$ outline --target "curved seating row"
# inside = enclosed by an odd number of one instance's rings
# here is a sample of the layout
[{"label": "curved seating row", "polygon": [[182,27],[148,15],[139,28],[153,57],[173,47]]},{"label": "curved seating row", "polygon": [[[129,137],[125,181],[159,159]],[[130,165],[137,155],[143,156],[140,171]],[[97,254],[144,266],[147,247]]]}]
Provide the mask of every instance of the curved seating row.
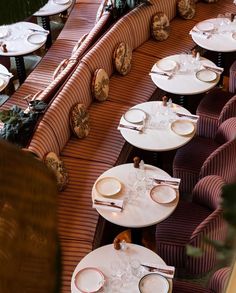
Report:
[{"label": "curved seating row", "polygon": [[[115,165],[126,161],[131,148],[124,140],[117,129],[118,122],[121,116],[129,107],[141,102],[148,101],[156,89],[148,73],[157,59],[186,50],[194,48],[194,44],[188,32],[198,21],[210,16],[215,17],[223,9],[230,9],[232,2],[228,0],[213,4],[197,3],[197,13],[195,18],[191,20],[184,20],[177,17],[176,0],[152,0],[153,6],[141,6],[134,9],[114,24],[84,56],[75,66],[72,73],[54,97],[47,111],[39,123],[28,148],[35,153],[42,159],[49,152],[53,151],[61,157],[69,174],[69,183],[65,190],[58,194],[58,227],[60,240],[62,248],[63,274],[62,292],[69,292],[71,276],[74,268],[82,257],[98,245],[102,236],[104,222],[99,217],[97,212],[92,208],[91,195],[92,186],[96,179],[102,172]],[[87,138],[81,139],[75,138],[71,133],[69,118],[71,107],[77,103],[83,103],[89,111],[91,126],[91,130]],[[115,72],[112,59],[114,48],[121,42],[127,42],[133,50],[132,69],[128,75],[122,76]],[[171,33],[168,39],[162,42],[153,41],[150,35],[150,19],[157,11],[163,11],[171,21]],[[95,102],[91,92],[91,83],[95,70],[104,67],[110,78],[109,87],[110,87],[108,100],[104,102]]]}]

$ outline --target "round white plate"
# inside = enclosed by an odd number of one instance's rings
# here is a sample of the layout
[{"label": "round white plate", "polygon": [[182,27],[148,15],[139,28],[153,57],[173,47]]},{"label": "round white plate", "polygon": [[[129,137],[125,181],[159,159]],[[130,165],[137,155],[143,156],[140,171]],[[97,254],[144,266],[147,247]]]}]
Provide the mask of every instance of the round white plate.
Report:
[{"label": "round white plate", "polygon": [[163,293],[167,293],[169,290],[169,284],[168,280],[164,277],[156,273],[150,273],[141,278],[141,279],[139,282],[139,289],[141,293],[147,293],[154,292]]},{"label": "round white plate", "polygon": [[146,119],[146,114],[143,110],[136,108],[134,108],[129,110],[124,114],[124,118],[127,122],[136,124],[141,123]]},{"label": "round white plate", "polygon": [[172,122],[171,127],[172,131],[179,135],[187,135],[191,134],[194,130],[195,129],[194,125],[191,121],[187,120],[174,120],[176,121]]},{"label": "round white plate", "polygon": [[196,25],[196,27],[198,30],[208,32],[213,30],[214,28],[214,24],[212,22],[208,21],[204,21],[199,23]]},{"label": "round white plate", "polygon": [[115,194],[119,193],[122,187],[120,181],[117,179],[113,177],[104,177],[97,181],[95,188],[99,194],[100,194],[107,197],[110,196],[117,195]]},{"label": "round white plate", "polygon": [[41,44],[45,42],[47,37],[46,35],[42,33],[43,34],[39,33],[34,33],[30,34],[27,38],[27,41],[32,44],[37,45]]},{"label": "round white plate", "polygon": [[91,293],[96,292],[101,289],[104,284],[105,280],[105,278],[102,272],[99,270],[95,268],[89,267],[90,268],[85,268],[81,270],[76,274],[74,282],[75,282],[75,285],[78,290],[83,293]]},{"label": "round white plate", "polygon": [[236,32],[233,32],[232,35],[232,37],[235,41],[236,39]]},{"label": "round white plate", "polygon": [[70,0],[53,0],[55,4],[64,5],[68,3],[69,3]]},{"label": "round white plate", "polygon": [[212,70],[207,69],[203,69],[196,72],[196,74],[197,79],[201,80],[199,81],[207,82],[211,82],[215,80],[216,80],[217,76],[217,73]]},{"label": "round white plate", "polygon": [[9,31],[7,27],[6,26],[2,26],[1,28],[0,26],[0,38],[4,38],[5,37],[8,35],[8,31]]},{"label": "round white plate", "polygon": [[151,195],[152,200],[158,203],[164,204],[169,203],[176,199],[176,190],[171,186],[163,184],[161,184],[152,188],[150,192],[150,197]]},{"label": "round white plate", "polygon": [[156,66],[162,71],[173,71],[177,66],[177,62],[173,60],[167,59],[162,59],[156,62]]}]

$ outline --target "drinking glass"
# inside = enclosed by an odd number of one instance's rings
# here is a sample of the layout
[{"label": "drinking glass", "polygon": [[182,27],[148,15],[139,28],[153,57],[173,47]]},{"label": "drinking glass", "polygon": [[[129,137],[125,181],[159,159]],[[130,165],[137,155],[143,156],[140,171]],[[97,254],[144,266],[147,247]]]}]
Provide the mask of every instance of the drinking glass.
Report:
[{"label": "drinking glass", "polygon": [[138,278],[141,278],[143,275],[143,271],[141,265],[140,260],[136,258],[131,258],[129,264],[130,264],[131,272],[133,275],[134,276]]}]

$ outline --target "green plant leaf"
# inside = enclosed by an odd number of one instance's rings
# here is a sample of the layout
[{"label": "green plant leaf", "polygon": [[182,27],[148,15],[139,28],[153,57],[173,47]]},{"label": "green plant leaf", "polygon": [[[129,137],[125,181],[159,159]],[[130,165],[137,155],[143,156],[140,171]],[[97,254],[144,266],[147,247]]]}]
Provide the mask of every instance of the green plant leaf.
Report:
[{"label": "green plant leaf", "polygon": [[186,252],[188,256],[197,257],[201,257],[203,254],[203,250],[202,252],[201,248],[199,248],[189,245],[187,245],[186,248]]}]

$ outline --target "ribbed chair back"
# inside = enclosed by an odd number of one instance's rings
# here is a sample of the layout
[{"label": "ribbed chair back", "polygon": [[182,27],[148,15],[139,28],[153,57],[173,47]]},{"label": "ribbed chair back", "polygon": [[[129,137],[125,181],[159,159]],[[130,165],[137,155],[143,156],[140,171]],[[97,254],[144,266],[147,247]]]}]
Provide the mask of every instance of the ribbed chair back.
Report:
[{"label": "ribbed chair back", "polygon": [[215,141],[221,144],[226,143],[224,142],[230,141],[236,138],[236,117],[232,117],[234,118],[230,118],[223,122],[218,129],[215,137]]},{"label": "ribbed chair back", "polygon": [[231,117],[236,117],[236,95],[234,95],[224,106],[220,114],[218,121],[218,125],[219,125],[226,120]]},{"label": "ribbed chair back", "polygon": [[199,176],[200,179],[208,175],[216,175],[220,176],[225,179],[226,182],[229,183],[236,182],[236,138],[232,140],[227,142],[216,149],[205,161],[202,167],[201,168]]}]

